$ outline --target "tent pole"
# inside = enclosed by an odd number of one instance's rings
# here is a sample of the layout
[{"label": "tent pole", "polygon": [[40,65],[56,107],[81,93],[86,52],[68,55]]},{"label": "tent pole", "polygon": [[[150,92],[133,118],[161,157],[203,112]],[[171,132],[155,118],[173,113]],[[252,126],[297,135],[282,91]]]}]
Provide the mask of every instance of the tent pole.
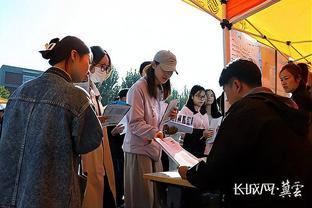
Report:
[{"label": "tent pole", "polygon": [[[224,27],[223,30],[223,46],[224,62],[224,66],[226,66],[230,61],[230,32],[228,27]],[[226,1],[221,1],[222,5],[222,19],[225,20],[226,18],[226,10],[227,6]]]},{"label": "tent pole", "polygon": [[[311,56],[312,56],[312,52],[311,54],[309,54],[301,58],[300,58],[292,61],[294,62],[301,61],[299,60],[305,59]],[[308,63],[309,64],[311,65],[311,63],[309,60]]]},{"label": "tent pole", "polygon": [[277,50],[273,50],[275,51],[275,94],[277,94],[277,79],[278,81],[277,75],[278,77],[277,70]]},{"label": "tent pole", "polygon": [[301,59],[305,59],[306,62],[309,62],[309,60],[304,57],[293,45],[289,42],[290,47],[294,49],[292,50],[295,50],[301,57]]},{"label": "tent pole", "polygon": [[[221,25],[223,29],[223,52],[224,68],[230,61],[230,32],[228,27],[226,26],[222,26],[222,22]],[[223,23],[226,19],[227,11],[227,0],[221,0],[222,8],[222,15]],[[225,96],[224,96],[223,95],[224,108],[224,112],[227,112],[230,107],[230,105],[228,101],[227,101]],[[225,95],[225,92],[224,94]]]}]

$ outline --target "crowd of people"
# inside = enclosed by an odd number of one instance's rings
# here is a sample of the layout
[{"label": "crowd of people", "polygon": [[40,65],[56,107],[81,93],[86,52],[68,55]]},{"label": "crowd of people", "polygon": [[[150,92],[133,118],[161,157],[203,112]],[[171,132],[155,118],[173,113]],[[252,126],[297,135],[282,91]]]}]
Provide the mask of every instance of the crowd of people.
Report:
[{"label": "crowd of people", "polygon": [[[287,93],[292,93],[290,98],[278,96],[269,89],[262,86],[261,72],[257,65],[248,60],[238,59],[228,64],[221,73],[219,83],[225,92],[217,99],[214,91],[195,84],[190,91],[188,100],[180,111],[176,108],[171,109],[170,118],[175,119],[181,115],[192,118],[193,133],[177,132],[163,132],[162,118],[166,108],[165,101],[171,96],[171,86],[170,79],[174,73],[178,74],[176,57],[171,51],[165,50],[158,51],[153,58],[141,64],[140,69],[141,78],[129,89],[123,89],[118,93],[118,97],[112,104],[127,104],[131,106],[125,117],[126,125],[105,126],[101,125],[109,118],[103,115],[104,109],[98,87],[112,74],[112,60],[109,54],[100,46],[89,47],[77,37],[68,36],[62,39],[52,39],[40,53],[44,59],[48,60],[51,67],[39,77],[20,86],[9,98],[1,124],[0,153],[0,207],[38,208],[43,207],[53,208],[66,207],[100,208],[107,207],[146,208],[160,207],[159,191],[153,183],[143,178],[144,174],[168,170],[168,157],[164,157],[160,146],[153,138],[164,138],[168,134],[178,139],[183,148],[197,157],[205,159],[193,167],[180,166],[178,170],[182,178],[186,179],[200,190],[222,195],[221,207],[312,207],[312,103],[311,88],[308,81],[309,65],[302,63],[289,63],[281,68],[279,75],[282,86]],[[262,195],[237,193],[237,185],[262,184],[283,184],[287,181],[297,185],[297,196],[284,198],[279,194],[268,191]],[[217,131],[210,126],[215,119],[223,120]],[[224,112],[224,99],[229,102],[230,108]]]}]

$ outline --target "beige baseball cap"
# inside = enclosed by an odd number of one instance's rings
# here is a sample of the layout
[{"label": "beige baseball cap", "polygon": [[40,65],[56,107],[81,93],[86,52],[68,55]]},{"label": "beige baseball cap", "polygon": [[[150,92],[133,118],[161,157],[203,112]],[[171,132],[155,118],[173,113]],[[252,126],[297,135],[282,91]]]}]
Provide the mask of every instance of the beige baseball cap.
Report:
[{"label": "beige baseball cap", "polygon": [[155,56],[154,57],[153,61],[154,61],[158,62],[161,68],[165,71],[175,71],[178,75],[178,73],[176,69],[177,62],[176,57],[173,53],[168,50],[162,50],[158,52],[157,52]]}]

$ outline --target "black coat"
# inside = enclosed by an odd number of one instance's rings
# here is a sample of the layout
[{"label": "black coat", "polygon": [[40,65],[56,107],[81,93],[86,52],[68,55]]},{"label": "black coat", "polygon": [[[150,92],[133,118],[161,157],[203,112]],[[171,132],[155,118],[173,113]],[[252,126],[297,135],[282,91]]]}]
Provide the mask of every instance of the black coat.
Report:
[{"label": "black coat", "polygon": [[298,88],[292,93],[292,98],[296,103],[298,105],[299,109],[308,112],[312,112],[312,99],[309,93],[309,92],[303,84],[300,84]]},{"label": "black coat", "polygon": [[195,156],[199,158],[201,157],[205,157],[204,153],[206,144],[206,139],[203,138],[203,133],[205,129],[195,129],[194,127],[192,134],[186,133],[183,142],[183,148]]},{"label": "black coat", "polygon": [[[226,207],[267,207],[312,207],[311,204],[307,205],[307,199],[312,197],[311,186],[312,148],[306,137],[307,131],[307,118],[298,111],[284,104],[285,98],[280,97],[269,93],[258,93],[249,95],[232,105],[219,130],[213,147],[207,159],[207,163],[201,162],[187,172],[187,179],[194,185],[203,190],[212,190],[217,189],[222,191],[225,195]],[[276,188],[274,197],[268,192],[252,196],[250,195],[239,195],[235,194],[234,189],[235,185],[243,184],[243,185],[257,183],[274,183]],[[297,180],[306,187],[300,189],[303,196],[297,198],[293,196],[289,198],[288,196],[284,199],[280,196],[281,192],[281,184],[289,179],[291,187]]]},{"label": "black coat", "polygon": [[122,145],[124,140],[124,134],[122,135],[119,134],[114,136],[112,134],[112,130],[117,126],[108,126],[107,129],[108,134],[108,138],[110,146],[112,157],[113,160],[118,159],[123,159],[124,155],[124,153],[122,149]]}]

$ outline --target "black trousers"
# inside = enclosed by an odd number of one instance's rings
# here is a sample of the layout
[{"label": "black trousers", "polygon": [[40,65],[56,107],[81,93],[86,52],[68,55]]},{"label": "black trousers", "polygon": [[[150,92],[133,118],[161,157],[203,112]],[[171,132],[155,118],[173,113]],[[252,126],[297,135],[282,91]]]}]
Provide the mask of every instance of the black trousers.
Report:
[{"label": "black trousers", "polygon": [[103,203],[103,208],[116,208],[116,206],[114,198],[109,186],[109,184],[107,176],[105,174],[104,179],[104,186]]}]

